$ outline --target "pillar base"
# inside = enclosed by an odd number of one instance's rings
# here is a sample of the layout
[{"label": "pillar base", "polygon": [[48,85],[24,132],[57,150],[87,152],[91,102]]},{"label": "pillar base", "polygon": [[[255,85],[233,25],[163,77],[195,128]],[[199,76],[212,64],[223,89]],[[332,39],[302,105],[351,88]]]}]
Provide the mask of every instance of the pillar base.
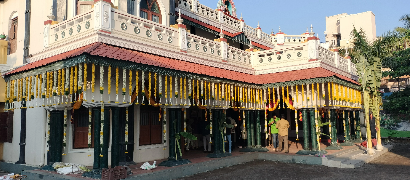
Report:
[{"label": "pillar base", "polygon": [[337,144],[331,144],[330,146],[326,147],[326,150],[339,150],[344,149]]},{"label": "pillar base", "polygon": [[95,169],[97,170],[92,170],[89,172],[84,172],[82,175],[82,177],[86,177],[94,179],[101,179],[102,174],[102,170],[100,169]]},{"label": "pillar base", "polygon": [[223,153],[217,153],[219,152],[215,153],[212,153],[207,155],[208,158],[219,158],[224,157],[231,156],[231,153],[227,152]]},{"label": "pillar base", "polygon": [[315,155],[320,153],[323,154],[327,154],[327,151],[323,150],[317,151],[304,150],[300,150],[295,154],[302,155]]},{"label": "pillar base", "polygon": [[57,171],[51,166],[53,165],[45,165],[47,166],[43,166],[41,169],[41,170],[52,171]]},{"label": "pillar base", "polygon": [[364,141],[360,139],[356,139],[351,141],[353,143],[362,143]]},{"label": "pillar base", "polygon": [[384,147],[380,144],[376,145],[376,151],[382,151]]},{"label": "pillar base", "polygon": [[354,144],[350,141],[346,141],[342,143],[340,143],[340,146],[353,146]]},{"label": "pillar base", "polygon": [[170,167],[177,166],[185,164],[188,164],[192,162],[186,159],[179,159],[177,160],[173,159],[169,159],[166,161],[161,162],[158,166],[163,166]]},{"label": "pillar base", "polygon": [[239,153],[240,152],[254,152],[254,148],[250,147],[248,147],[240,149]]},{"label": "pillar base", "polygon": [[372,148],[366,150],[368,151],[366,153],[369,155],[374,155],[375,153],[374,148],[373,150],[373,146]]},{"label": "pillar base", "polygon": [[254,148],[256,152],[268,152],[269,150],[267,148],[263,147],[256,147]]}]

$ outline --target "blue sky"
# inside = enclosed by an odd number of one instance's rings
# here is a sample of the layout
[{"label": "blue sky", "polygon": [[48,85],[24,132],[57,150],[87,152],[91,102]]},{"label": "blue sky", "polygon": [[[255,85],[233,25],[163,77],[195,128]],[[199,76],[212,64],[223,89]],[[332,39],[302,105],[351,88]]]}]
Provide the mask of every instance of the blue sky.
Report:
[{"label": "blue sky", "polygon": [[[403,14],[410,14],[410,0],[391,0],[389,1],[381,0],[298,0],[234,0],[238,16],[242,13],[246,24],[256,27],[259,21],[261,27],[264,32],[269,33],[272,31],[277,32],[280,25],[282,31],[290,35],[296,35],[304,33],[309,26],[313,23],[313,29],[315,33],[319,33],[319,38],[324,42],[324,33],[326,26],[325,17],[343,13],[354,14],[367,11],[371,11],[375,14],[376,26],[376,35],[379,36],[390,30],[392,30],[396,27],[403,26],[403,23],[398,20]],[[218,0],[197,0],[201,3],[216,10]]]}]

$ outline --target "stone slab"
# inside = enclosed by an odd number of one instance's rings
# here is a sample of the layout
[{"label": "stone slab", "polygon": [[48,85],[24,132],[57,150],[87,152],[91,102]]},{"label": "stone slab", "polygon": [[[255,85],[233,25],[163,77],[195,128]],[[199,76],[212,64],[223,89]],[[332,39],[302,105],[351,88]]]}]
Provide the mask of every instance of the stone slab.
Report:
[{"label": "stone slab", "polygon": [[4,162],[0,162],[0,170],[7,172],[18,174],[22,174],[22,171],[27,170],[31,170],[38,169],[41,167],[26,166],[28,165],[21,164],[17,164]]}]

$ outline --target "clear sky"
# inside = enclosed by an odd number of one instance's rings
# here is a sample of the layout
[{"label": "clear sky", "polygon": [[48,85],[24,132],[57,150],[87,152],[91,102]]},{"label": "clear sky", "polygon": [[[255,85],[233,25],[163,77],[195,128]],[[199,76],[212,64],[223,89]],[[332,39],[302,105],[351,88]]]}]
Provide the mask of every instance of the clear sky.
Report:
[{"label": "clear sky", "polygon": [[[330,16],[343,13],[354,14],[367,11],[371,11],[375,14],[376,26],[376,35],[380,36],[390,30],[392,30],[396,27],[403,26],[403,23],[399,21],[400,17],[405,14],[410,14],[410,0],[323,0],[233,0],[239,18],[242,13],[246,24],[256,28],[259,21],[261,27],[264,32],[269,33],[272,31],[277,32],[280,25],[282,31],[290,35],[298,35],[304,33],[309,26],[313,23],[313,31],[319,34],[319,38],[324,42],[324,32],[326,29],[326,16]],[[201,3],[216,10],[218,0],[197,0]]]}]

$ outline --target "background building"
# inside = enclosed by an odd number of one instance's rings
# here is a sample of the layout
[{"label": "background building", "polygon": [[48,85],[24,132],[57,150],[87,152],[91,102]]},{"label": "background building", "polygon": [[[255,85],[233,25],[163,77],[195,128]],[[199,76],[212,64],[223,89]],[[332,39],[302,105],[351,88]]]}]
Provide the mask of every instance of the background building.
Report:
[{"label": "background building", "polygon": [[363,29],[366,35],[368,41],[373,42],[376,38],[376,30],[375,15],[370,11],[354,14],[350,14],[344,13],[327,17],[326,18],[326,29],[325,34],[326,40],[331,46],[336,47],[344,47],[349,44],[352,43],[350,34],[354,26],[357,29]]}]

